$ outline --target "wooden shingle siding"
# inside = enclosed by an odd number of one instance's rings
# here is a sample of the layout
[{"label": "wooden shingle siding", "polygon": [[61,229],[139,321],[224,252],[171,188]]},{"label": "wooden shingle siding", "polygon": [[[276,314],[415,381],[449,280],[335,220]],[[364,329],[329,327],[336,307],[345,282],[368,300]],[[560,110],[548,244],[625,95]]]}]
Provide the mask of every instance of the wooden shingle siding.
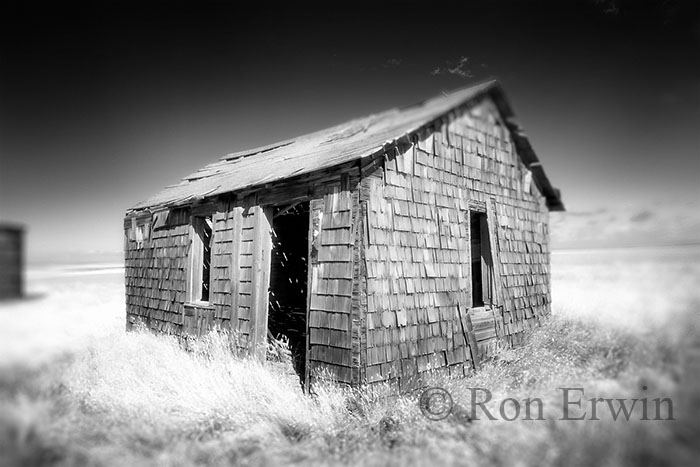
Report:
[{"label": "wooden shingle siding", "polygon": [[234,237],[239,241],[240,235],[236,236],[234,232],[239,232],[240,226],[240,208],[231,208],[229,202],[219,202],[217,206],[217,210],[212,216],[214,225],[213,232],[213,241],[211,265],[211,281],[212,303],[215,307],[214,315],[216,324],[220,327],[229,329],[233,313],[232,298],[235,289],[232,285],[231,279],[232,275],[233,251],[235,242]]},{"label": "wooden shingle siding", "polygon": [[341,184],[329,186],[327,192],[322,199],[312,200],[310,208],[312,221],[315,230],[312,235],[312,252],[310,260],[311,280],[309,306],[308,338],[309,346],[309,371],[312,376],[320,370],[329,372],[338,382],[353,383],[353,364],[359,360],[359,348],[358,335],[353,341],[353,288],[355,245],[353,221],[357,214],[357,196],[351,191],[348,178],[344,176]]},{"label": "wooden shingle siding", "polygon": [[533,185],[524,189],[527,173],[495,105],[489,100],[484,100],[461,115],[453,115],[423,132],[413,143],[387,153],[384,167],[361,182],[361,201],[366,204],[367,332],[366,381],[410,381],[425,371],[446,367],[451,374],[467,371],[472,367],[466,332],[460,318],[460,308],[467,311],[471,305],[469,203],[478,203],[487,214],[494,273],[494,305],[489,311],[469,311],[477,360],[489,356],[503,340],[512,345],[521,342],[523,332],[549,312],[549,259],[546,203]]},{"label": "wooden shingle siding", "polygon": [[[217,221],[217,229],[214,233],[214,243],[217,247],[212,256],[212,266],[216,278],[212,284],[214,295],[213,303],[216,309],[216,324],[225,329],[230,329],[238,333],[241,346],[252,345],[251,332],[253,328],[254,314],[254,264],[256,224],[255,217],[261,210],[252,205],[250,200],[237,199],[219,204],[218,211],[214,217]],[[261,251],[261,257],[263,246],[259,244]]]},{"label": "wooden shingle siding", "polygon": [[[182,329],[186,287],[187,259],[189,244],[189,212],[185,210],[173,210],[168,217],[167,225],[158,229],[151,229],[151,217],[140,217],[133,222],[128,218],[125,224],[125,286],[128,330],[140,321],[152,330],[171,334],[180,334]],[[137,242],[135,228],[148,233],[145,239]]]}]

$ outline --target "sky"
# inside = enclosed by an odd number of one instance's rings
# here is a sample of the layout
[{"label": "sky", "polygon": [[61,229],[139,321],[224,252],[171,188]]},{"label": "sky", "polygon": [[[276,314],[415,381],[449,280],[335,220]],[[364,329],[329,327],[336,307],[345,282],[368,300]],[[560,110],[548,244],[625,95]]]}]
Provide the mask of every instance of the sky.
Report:
[{"label": "sky", "polygon": [[412,103],[491,78],[499,79],[552,183],[561,189],[568,213],[553,215],[552,234],[554,247],[597,246],[700,242],[700,59],[700,9],[695,1],[550,0],[491,2],[395,2],[291,3],[241,7],[232,2],[109,2],[77,3],[3,2],[0,11],[0,218],[27,226],[29,261],[120,254],[123,244],[123,215],[130,206],[225,154],[315,131],[350,119]]}]

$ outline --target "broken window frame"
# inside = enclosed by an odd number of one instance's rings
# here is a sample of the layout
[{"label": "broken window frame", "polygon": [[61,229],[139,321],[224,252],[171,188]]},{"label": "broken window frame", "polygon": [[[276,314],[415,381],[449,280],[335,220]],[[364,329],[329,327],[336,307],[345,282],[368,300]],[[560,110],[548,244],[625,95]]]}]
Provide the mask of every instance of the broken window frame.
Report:
[{"label": "broken window frame", "polygon": [[211,285],[212,281],[211,268],[211,264],[213,240],[213,223],[211,215],[199,215],[192,216],[190,224],[190,236],[191,242],[189,256],[189,271],[187,289],[187,301],[191,303],[209,305],[211,302]]}]

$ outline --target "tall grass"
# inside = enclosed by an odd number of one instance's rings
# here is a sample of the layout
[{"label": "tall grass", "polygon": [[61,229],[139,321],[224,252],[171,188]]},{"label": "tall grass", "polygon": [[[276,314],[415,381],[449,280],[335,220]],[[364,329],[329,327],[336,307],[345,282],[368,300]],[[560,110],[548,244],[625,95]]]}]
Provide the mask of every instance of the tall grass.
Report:
[{"label": "tall grass", "polygon": [[[304,395],[289,368],[279,363],[263,365],[232,352],[232,336],[216,332],[192,342],[187,352],[173,339],[140,331],[128,333],[116,330],[77,348],[72,347],[43,366],[21,365],[0,368],[0,465],[15,466],[57,465],[181,466],[192,465],[425,465],[548,466],[698,465],[700,430],[700,295],[694,286],[700,267],[684,263],[681,269],[652,263],[634,265],[616,273],[608,265],[572,266],[554,284],[559,298],[552,317],[533,332],[524,347],[503,351],[468,378],[455,379],[434,376],[428,384],[448,389],[456,406],[451,415],[436,422],[423,417],[418,401],[420,392],[395,396],[382,386],[352,390],[327,382],[317,385],[313,396]],[[562,387],[583,388],[588,398],[671,398],[676,420],[614,420],[609,411],[599,410],[599,420],[563,421]],[[544,420],[487,420],[480,411],[478,419],[470,420],[472,388],[487,388],[493,397],[484,407],[496,415],[505,399],[541,398]],[[664,300],[643,298],[660,290],[672,295]]]},{"label": "tall grass", "polygon": [[[435,378],[431,383],[448,389],[457,405],[469,407],[471,387],[488,388],[495,398],[485,406],[496,415],[503,398],[542,397],[546,415],[542,421],[467,420],[455,414],[436,422],[421,416],[416,394],[391,396],[381,387],[370,390],[351,390],[326,383],[319,386],[312,397],[305,396],[284,367],[263,365],[230,352],[230,336],[213,333],[194,343],[192,352],[184,352],[174,339],[145,332],[121,333],[93,342],[88,348],[34,372],[5,372],[0,383],[0,447],[5,465],[274,465],[282,463],[387,465],[462,464],[495,465],[691,465],[696,458],[698,387],[684,387],[687,361],[661,338],[605,329],[568,318],[553,318],[535,332],[525,347],[505,352],[468,379]],[[562,421],[561,387],[583,387],[587,397],[671,397],[677,421],[615,421],[603,412],[600,421]],[[677,344],[689,349],[696,345],[691,315]]]}]

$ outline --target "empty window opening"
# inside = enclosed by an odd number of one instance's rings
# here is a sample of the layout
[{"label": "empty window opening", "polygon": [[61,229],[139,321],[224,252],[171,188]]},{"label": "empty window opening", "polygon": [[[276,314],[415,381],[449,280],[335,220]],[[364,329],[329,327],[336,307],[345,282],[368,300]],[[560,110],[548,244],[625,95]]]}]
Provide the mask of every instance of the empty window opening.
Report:
[{"label": "empty window opening", "polygon": [[306,350],[307,278],[309,215],[309,202],[303,202],[288,206],[277,207],[273,208],[272,239],[268,317],[268,327],[269,335],[276,340],[288,343],[295,371],[303,382],[305,371]]},{"label": "empty window opening", "polygon": [[485,213],[479,212],[470,212],[471,259],[472,297],[472,307],[478,307],[491,305],[493,293],[493,273],[487,217]]},{"label": "empty window opening", "polygon": [[212,239],[212,220],[211,216],[203,216],[201,217],[194,217],[192,221],[192,242],[190,254],[190,277],[188,295],[189,302],[210,302],[210,296],[211,247]]}]

